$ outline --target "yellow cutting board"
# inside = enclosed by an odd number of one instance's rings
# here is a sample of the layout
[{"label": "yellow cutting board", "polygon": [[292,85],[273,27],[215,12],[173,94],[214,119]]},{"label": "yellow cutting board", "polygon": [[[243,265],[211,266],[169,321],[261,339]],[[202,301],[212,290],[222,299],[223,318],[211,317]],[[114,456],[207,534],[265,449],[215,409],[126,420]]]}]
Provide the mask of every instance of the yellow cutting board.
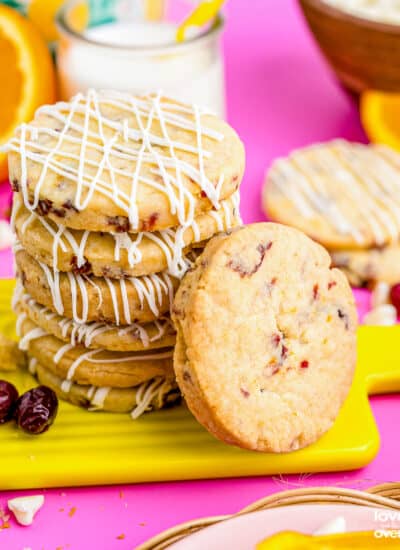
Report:
[{"label": "yellow cutting board", "polygon": [[[379,447],[379,436],[367,395],[400,391],[400,326],[390,327],[360,327],[358,334],[358,368],[351,392],[333,428],[315,444],[305,449],[285,455],[264,454],[242,450],[217,441],[195,420],[183,405],[172,409],[145,415],[133,422],[129,416],[98,412],[90,412],[61,402],[56,422],[48,432],[39,436],[30,436],[17,429],[13,423],[0,426],[0,489],[108,484],[224,477],[348,470],[362,467],[374,459]],[[14,281],[0,281],[0,331],[10,335],[14,334],[14,317],[10,310],[10,301]],[[34,379],[26,372],[0,373],[0,378],[12,380],[22,392],[36,384]]]}]

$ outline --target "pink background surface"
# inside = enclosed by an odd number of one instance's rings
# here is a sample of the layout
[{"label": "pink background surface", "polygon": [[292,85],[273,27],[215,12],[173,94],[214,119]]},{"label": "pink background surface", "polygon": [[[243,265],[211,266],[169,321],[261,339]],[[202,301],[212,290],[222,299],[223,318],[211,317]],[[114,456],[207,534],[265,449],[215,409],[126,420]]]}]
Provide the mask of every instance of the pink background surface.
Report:
[{"label": "pink background surface", "polygon": [[[244,140],[247,151],[247,168],[242,190],[242,213],[246,223],[264,219],[260,207],[260,190],[265,170],[275,156],[284,154],[295,147],[340,136],[355,140],[366,140],[358,119],[357,106],[352,98],[338,86],[309,36],[294,0],[253,0],[249,2],[230,0],[227,7],[228,22],[224,40],[226,59],[228,111],[230,121]],[[400,480],[398,430],[400,403],[398,396],[373,397],[372,404],[382,437],[381,452],[372,464],[357,472],[303,476],[265,477],[229,480],[162,483],[115,487],[45,490],[45,504],[31,527],[19,527],[12,519],[10,529],[0,530],[0,549],[17,550],[29,547],[33,550],[54,550],[58,547],[73,550],[119,550],[132,549],[141,542],[163,530],[181,522],[205,516],[233,513],[257,499],[282,489],[316,485],[335,485],[351,487],[365,487],[379,482]],[[12,275],[10,251],[2,251],[0,255],[0,276],[7,277]],[[358,291],[357,296],[362,310],[368,302],[368,293]],[[0,494],[0,506],[5,506],[7,499],[18,493],[4,492]],[[4,186],[0,202],[0,213],[7,205],[7,192]],[[67,513],[76,506],[76,513],[71,518]]]}]

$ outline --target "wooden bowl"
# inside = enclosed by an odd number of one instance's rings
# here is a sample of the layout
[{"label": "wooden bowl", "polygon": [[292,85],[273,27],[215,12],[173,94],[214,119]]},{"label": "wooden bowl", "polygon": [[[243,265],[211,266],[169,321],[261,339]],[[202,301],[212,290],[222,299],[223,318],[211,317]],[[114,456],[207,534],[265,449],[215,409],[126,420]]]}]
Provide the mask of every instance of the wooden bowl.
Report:
[{"label": "wooden bowl", "polygon": [[310,28],[321,50],[333,68],[341,82],[352,91],[359,93],[367,89],[375,89],[394,92],[400,91],[400,25],[388,24],[355,16],[332,6],[321,0],[299,0],[302,10]]}]

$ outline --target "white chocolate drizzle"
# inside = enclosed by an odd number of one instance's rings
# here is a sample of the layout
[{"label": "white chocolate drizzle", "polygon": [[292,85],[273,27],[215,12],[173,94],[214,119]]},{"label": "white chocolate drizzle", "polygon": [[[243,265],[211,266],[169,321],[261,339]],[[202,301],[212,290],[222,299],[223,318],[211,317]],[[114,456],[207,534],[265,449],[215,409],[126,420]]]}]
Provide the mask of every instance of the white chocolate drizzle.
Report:
[{"label": "white chocolate drizzle", "polygon": [[26,312],[25,314],[24,312],[17,316],[16,328],[16,332],[20,339],[18,343],[19,350],[26,351],[29,349],[29,345],[32,340],[43,337],[49,335],[46,331],[39,327],[35,327],[22,336],[22,330],[21,332],[22,325],[27,318]]},{"label": "white chocolate drizzle", "polygon": [[[114,91],[100,92],[91,89],[85,94],[77,94],[70,103],[62,102],[39,108],[36,116],[45,116],[54,122],[46,127],[23,123],[16,134],[2,150],[19,153],[21,165],[20,185],[25,207],[32,211],[38,207],[42,186],[49,172],[53,172],[73,182],[74,196],[70,198],[72,206],[79,211],[86,209],[96,192],[110,200],[126,214],[133,231],[138,231],[139,225],[137,199],[139,186],[155,189],[165,194],[169,203],[171,214],[176,214],[180,225],[187,226],[193,222],[195,198],[185,185],[183,177],[190,178],[218,210],[223,177],[215,186],[205,173],[203,161],[213,155],[203,147],[203,136],[216,141],[222,141],[224,137],[222,133],[201,124],[201,116],[208,112],[197,106],[179,105],[162,97],[161,93],[151,96],[140,98]],[[34,189],[33,197],[29,197],[28,184],[28,161],[41,166],[41,171]],[[170,128],[195,134],[196,138],[195,146],[171,138]],[[198,158],[192,163],[178,157],[177,152],[190,153]],[[117,177],[130,182],[130,193],[126,192],[117,184]],[[106,110],[120,110],[118,119],[106,116]],[[161,136],[152,132],[153,120],[160,124]],[[143,171],[143,163],[150,166],[151,177]],[[136,128],[128,126],[131,118],[135,118]],[[90,151],[97,152],[97,160],[90,158]],[[49,137],[55,142],[50,148],[46,144]],[[91,168],[92,173],[87,173],[85,167]],[[123,166],[124,161],[130,168]],[[135,167],[132,174],[133,162]]]},{"label": "white chocolate drizzle", "polygon": [[111,389],[111,387],[96,387],[90,386],[92,387],[94,391],[90,399],[91,407],[88,409],[92,411],[104,409],[104,403]]},{"label": "white chocolate drizzle", "polygon": [[34,357],[30,357],[32,358],[29,358],[28,366],[28,370],[32,375],[36,374],[38,360]]},{"label": "white chocolate drizzle", "polygon": [[142,415],[145,411],[151,410],[151,404],[155,402],[156,408],[160,408],[163,403],[163,399],[165,395],[171,388],[171,384],[168,380],[158,377],[149,382],[143,383],[137,388],[136,397],[136,406],[131,412],[131,418],[136,419]]},{"label": "white chocolate drizzle", "polygon": [[[80,353],[76,359],[71,363],[67,373],[66,379],[63,383],[65,389],[70,381],[71,382],[77,369],[82,362],[86,361],[91,363],[108,364],[131,362],[138,362],[150,360],[160,360],[172,358],[174,350],[170,349],[157,351],[142,354],[138,353],[134,355],[125,355],[108,359],[104,358],[95,358],[95,356],[108,350],[101,348],[89,350]],[[19,342],[19,348],[24,351],[29,350],[29,345],[32,340],[51,335],[43,329],[35,326],[24,335]],[[74,344],[66,343],[58,348],[53,357],[53,363],[58,364],[67,352],[75,348]],[[21,326],[27,318],[26,312],[23,312],[18,315],[17,322],[17,334],[21,337]],[[66,392],[70,390],[62,389]]]},{"label": "white chocolate drizzle", "polygon": [[[147,305],[156,318],[161,314],[159,308],[162,304],[164,296],[168,296],[169,304],[172,304],[174,293],[172,281],[168,273],[164,272],[141,277],[131,277],[124,279],[110,279],[104,276],[111,298],[116,325],[124,324],[129,325],[131,321],[129,301],[126,289],[128,283],[135,288],[142,310]],[[89,299],[86,283],[96,286],[99,298],[98,308],[101,307],[103,297],[101,289],[88,277],[66,272],[70,291],[69,296],[72,306],[72,317],[77,324],[88,323]],[[52,270],[42,262],[37,262],[44,272],[51,294],[53,306],[60,317],[64,314],[64,305],[60,285],[60,272]],[[123,318],[120,311],[116,291],[118,286],[122,302]],[[81,304],[81,311],[77,312],[79,300]]]},{"label": "white chocolate drizzle", "polygon": [[97,349],[95,350],[90,350],[83,353],[71,364],[67,372],[66,381],[72,381],[75,374],[76,370],[83,361],[86,361],[92,363],[108,364],[119,363],[134,361],[159,360],[173,357],[173,351],[154,353],[146,355],[135,355],[110,359],[93,359],[93,357],[105,351],[104,349]]},{"label": "white chocolate drizzle", "polygon": [[61,390],[65,393],[69,393],[71,389],[72,385],[72,381],[68,380],[63,380],[62,384],[61,385]]},{"label": "white chocolate drizzle", "polygon": [[[129,267],[131,268],[143,261],[143,256],[139,247],[144,239],[149,239],[157,245],[165,256],[167,263],[166,272],[172,276],[182,278],[190,264],[184,256],[185,242],[184,238],[185,232],[190,228],[193,232],[195,244],[202,238],[195,218],[189,226],[168,229],[156,232],[124,233],[111,233],[114,240],[114,261],[119,263],[121,256],[121,250],[126,250]],[[58,249],[60,248],[63,252],[67,252],[66,241],[70,246],[76,259],[77,268],[84,266],[86,260],[85,251],[87,242],[91,235],[91,231],[75,232],[75,235],[67,228],[32,212],[25,220],[20,229],[21,237],[33,221],[37,221],[42,224],[53,241],[52,248],[52,265],[53,271],[58,270]],[[218,231],[227,231],[240,220],[239,207],[240,198],[239,193],[235,192],[228,201],[222,201],[220,211],[212,210],[205,214],[213,218]],[[12,225],[15,231],[15,220],[22,204],[17,193],[14,200]],[[231,211],[230,200],[233,205],[234,215]],[[80,239],[75,237],[77,233],[81,234]]]},{"label": "white chocolate drizzle", "polygon": [[[69,334],[70,345],[75,346],[82,344],[88,349],[96,337],[104,333],[116,330],[116,334],[120,336],[131,334],[139,339],[144,347],[148,347],[152,343],[158,341],[168,334],[173,333],[173,325],[171,319],[167,317],[159,319],[144,325],[137,323],[132,323],[129,325],[118,329],[116,325],[102,322],[78,323],[72,319],[64,317],[60,317],[57,323],[61,331],[62,338],[65,340]],[[13,301],[13,308],[15,312],[19,302],[23,302],[27,304],[29,308],[37,312],[39,316],[50,320],[57,316],[54,312],[44,306],[39,305],[24,289],[19,279],[17,279],[17,284],[14,292]],[[20,313],[17,318],[17,331],[20,332],[20,325],[26,318],[26,313]],[[154,327],[156,331],[152,337],[146,328]]]},{"label": "white chocolate drizzle", "polygon": [[72,349],[74,349],[74,346],[70,343],[68,343],[63,346],[59,348],[59,349],[56,353],[53,358],[54,363],[57,364],[59,363],[62,358],[66,353]]},{"label": "white chocolate drizzle", "polygon": [[[343,140],[335,140],[329,144],[316,144],[304,150],[293,151],[286,159],[278,159],[272,167],[268,177],[270,184],[290,201],[293,207],[308,219],[317,215],[322,216],[327,223],[341,234],[351,235],[358,244],[366,243],[366,230],[372,235],[377,245],[381,245],[389,240],[397,241],[400,234],[400,156],[385,146],[369,146],[349,143]],[[335,197],[342,198],[338,202]]]},{"label": "white chocolate drizzle", "polygon": [[[136,403],[134,408],[131,412],[132,419],[136,419],[146,412],[155,409],[159,409],[163,406],[165,396],[174,388],[174,384],[169,380],[160,377],[156,377],[130,389],[135,392],[135,399]],[[90,404],[88,411],[98,411],[104,409],[105,401],[113,388],[105,386],[92,386],[87,389],[86,397]],[[74,383],[64,379],[61,384],[61,388],[64,393],[69,393]]]}]

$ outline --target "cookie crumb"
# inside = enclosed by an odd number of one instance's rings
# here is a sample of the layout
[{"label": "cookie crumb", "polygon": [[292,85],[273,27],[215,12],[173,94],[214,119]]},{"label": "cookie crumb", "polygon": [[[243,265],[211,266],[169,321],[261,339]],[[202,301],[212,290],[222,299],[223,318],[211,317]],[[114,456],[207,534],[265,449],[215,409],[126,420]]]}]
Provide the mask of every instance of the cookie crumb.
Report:
[{"label": "cookie crumb", "polygon": [[70,517],[73,517],[76,512],[77,508],[74,506],[73,506],[68,513],[69,518]]},{"label": "cookie crumb", "polygon": [[25,368],[26,364],[26,357],[24,352],[18,348],[18,343],[8,338],[4,335],[0,333],[0,371],[12,371],[18,368]]},{"label": "cookie crumb", "polygon": [[125,539],[125,534],[121,533],[123,534],[118,535],[116,538],[116,539],[121,540]]}]

